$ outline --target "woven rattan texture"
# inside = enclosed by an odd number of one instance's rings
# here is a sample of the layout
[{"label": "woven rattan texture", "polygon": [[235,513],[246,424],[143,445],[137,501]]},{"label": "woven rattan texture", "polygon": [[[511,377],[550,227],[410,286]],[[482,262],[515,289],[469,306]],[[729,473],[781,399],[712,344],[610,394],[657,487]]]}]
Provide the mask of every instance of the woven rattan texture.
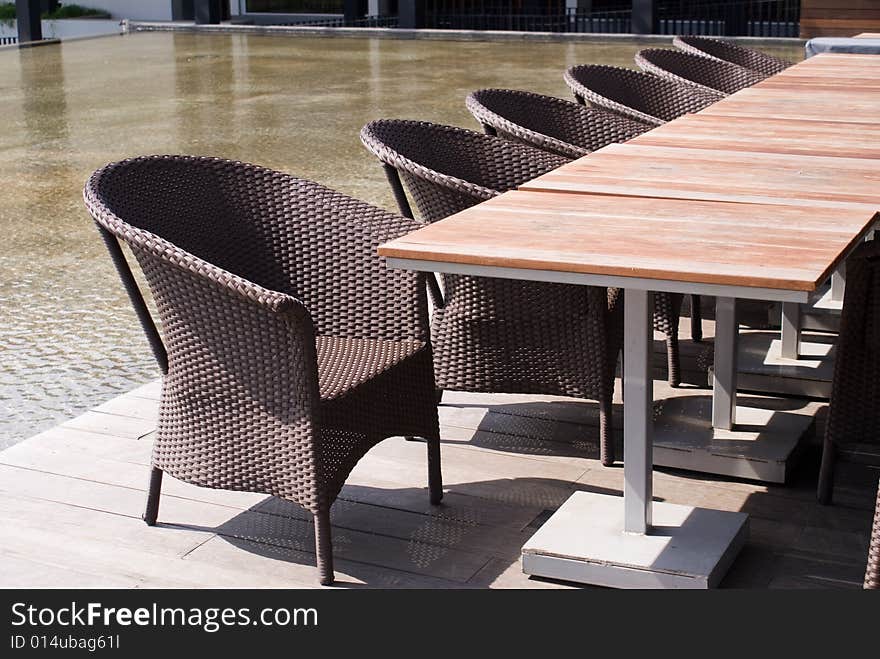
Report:
[{"label": "woven rattan texture", "polygon": [[764,76],[736,64],[673,49],[643,49],[636,54],[635,63],[644,71],[679,83],[693,86],[706,93],[723,97],[760,82]]},{"label": "woven rattan texture", "polygon": [[623,117],[618,114],[595,108],[589,108],[566,100],[525,91],[498,89],[484,89],[470,93],[466,100],[467,109],[484,128],[492,128],[499,136],[516,140],[570,158],[578,158],[609,144],[623,142],[650,129],[650,125]]},{"label": "woven rattan texture", "polygon": [[863,244],[846,260],[847,279],[840,325],[829,410],[823,449],[823,462],[820,478],[820,499],[828,502],[833,484],[833,466],[837,457],[858,456],[858,461],[880,460],[880,242],[875,240]]},{"label": "woven rattan texture", "polygon": [[[611,404],[616,364],[622,340],[622,308],[617,291],[602,288],[453,275],[443,275],[445,305],[433,313],[431,331],[437,385],[440,389],[503,393],[527,393],[575,396],[600,402],[600,449],[604,463],[614,462],[614,448],[611,439]],[[568,162],[566,158],[508,140],[458,128],[411,121],[381,120],[368,123],[361,132],[362,141],[381,161],[399,170],[423,220],[437,221]]]},{"label": "woven rattan texture", "polygon": [[580,65],[569,68],[564,75],[565,81],[577,99],[653,126],[660,125],[687,113],[696,112],[719,100],[719,95],[639,71],[604,65]]},{"label": "woven rattan texture", "polygon": [[880,589],[880,486],[878,486],[878,492],[874,515],[868,554],[867,564],[864,585],[864,589]]},{"label": "woven rattan texture", "polygon": [[[609,144],[623,142],[650,129],[650,125],[598,108],[589,108],[565,100],[523,91],[496,89],[487,89],[472,92],[466,99],[467,107],[480,124],[493,128],[499,136],[507,137],[570,158],[578,158]],[[666,334],[670,384],[677,386],[680,380],[678,337],[678,318],[683,298],[679,294],[656,293],[654,328]]]},{"label": "woven rattan texture", "polygon": [[380,244],[418,228],[421,223],[378,209],[309,181],[248,164],[208,158],[157,155],[110,164],[90,177],[83,195],[95,222],[132,248],[155,300],[169,363],[163,387],[157,436],[153,453],[153,466],[187,482],[207,487],[268,493],[294,501],[320,517],[319,560],[324,580],[329,564],[329,508],[354,465],[377,442],[394,435],[416,435],[440,442],[423,276],[388,268],[375,252]]},{"label": "woven rattan texture", "polygon": [[683,51],[732,63],[753,71],[766,78],[780,72],[793,63],[755,50],[747,48],[728,42],[712,38],[695,36],[677,36],[673,41],[673,45]]}]

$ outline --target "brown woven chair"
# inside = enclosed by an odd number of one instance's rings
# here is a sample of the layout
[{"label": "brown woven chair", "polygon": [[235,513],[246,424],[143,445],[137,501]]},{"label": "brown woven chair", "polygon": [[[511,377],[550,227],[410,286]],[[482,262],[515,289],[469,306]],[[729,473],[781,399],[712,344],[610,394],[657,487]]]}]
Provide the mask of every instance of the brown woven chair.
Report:
[{"label": "brown woven chair", "polygon": [[720,98],[760,82],[764,76],[735,64],[674,49],[649,48],[639,51],[634,58],[636,63],[643,71],[678,83],[692,86],[708,94],[712,94]]},{"label": "brown woven chair", "polygon": [[755,72],[765,78],[780,72],[793,64],[791,62],[751,49],[736,45],[730,42],[706,37],[694,36],[677,36],[673,41],[673,45],[682,51],[705,57],[732,63]]},{"label": "brown woven chair", "polygon": [[[436,504],[442,496],[438,423],[423,276],[388,268],[376,254],[377,245],[420,227],[419,222],[388,213],[309,181],[245,163],[183,156],[153,156],[113,163],[94,173],[85,186],[84,199],[109,249],[165,375],[145,519],[152,526],[157,519],[162,473],[205,487],[266,493],[297,503],[314,515],[318,567],[322,584],[333,583],[330,508],[355,464],[372,446],[388,436],[417,435],[428,441],[430,499]],[[118,243],[128,244],[142,269],[156,303],[163,332],[160,338]]]},{"label": "brown woven chair", "polygon": [[513,139],[571,159],[578,158],[609,144],[623,142],[650,129],[650,125],[597,108],[590,108],[559,98],[523,91],[500,89],[482,89],[468,94],[465,105],[487,134]]},{"label": "brown woven chair", "polygon": [[864,585],[864,589],[880,589],[880,485],[878,485],[878,491],[870,540]]},{"label": "brown woven chair", "polygon": [[[445,304],[433,314],[431,332],[437,386],[442,390],[563,395],[598,400],[600,408],[600,453],[604,465],[614,463],[611,414],[615,367],[622,342],[622,311],[617,292],[593,287],[443,274]],[[362,142],[383,164],[404,215],[413,214],[397,174],[402,178],[423,220],[433,222],[486,200],[567,162],[565,158],[515,142],[465,129],[416,121],[380,120],[368,123],[361,131]]]},{"label": "brown woven chair", "polygon": [[840,458],[880,467],[880,241],[871,241],[860,246],[847,260],[847,280],[841,317],[828,418],[825,434],[818,488],[818,501],[828,504],[832,499],[835,462]]},{"label": "brown woven chair", "polygon": [[705,92],[692,86],[681,84],[639,71],[606,65],[578,65],[568,69],[563,77],[580,104],[586,101],[593,105],[654,126],[661,125],[684,114],[698,111],[719,100],[718,94]]},{"label": "brown woven chair", "polygon": [[[470,93],[466,100],[467,107],[488,134],[510,138],[572,159],[581,157],[610,143],[625,141],[650,129],[649,125],[597,108],[590,108],[558,98],[522,91],[495,89],[485,89]],[[675,386],[680,385],[680,367],[678,333],[678,315],[681,308],[682,296],[658,292],[655,296],[655,328],[666,335],[669,384]]]}]

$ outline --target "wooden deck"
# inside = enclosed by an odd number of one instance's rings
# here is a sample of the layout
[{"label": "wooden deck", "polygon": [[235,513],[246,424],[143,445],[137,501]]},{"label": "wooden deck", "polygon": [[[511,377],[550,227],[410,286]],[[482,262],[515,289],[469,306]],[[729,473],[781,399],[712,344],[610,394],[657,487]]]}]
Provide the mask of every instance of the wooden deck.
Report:
[{"label": "wooden deck", "polygon": [[[4,522],[0,536],[0,586],[13,587],[316,587],[312,530],[307,514],[290,504],[260,495],[201,489],[166,478],[157,528],[147,527],[141,520],[160,386],[155,381],[0,453],[0,505]],[[519,556],[521,545],[574,490],[621,494],[623,468],[604,468],[598,463],[594,403],[554,397],[446,393],[441,408],[445,494],[443,505],[433,509],[427,501],[425,445],[396,438],[384,441],[359,464],[333,509],[337,587],[424,588],[562,588],[570,585],[527,578],[521,571]],[[667,470],[655,471],[655,499],[751,514],[751,537],[721,586],[751,588],[860,588],[863,578],[876,475],[861,468],[842,466],[834,507],[818,506],[814,495],[819,452],[815,436],[806,447],[791,484],[774,486]],[[683,342],[684,378],[695,383],[705,377],[706,355],[711,353],[712,322],[705,321],[706,344]],[[655,400],[695,393],[691,387],[673,390],[663,384],[659,341]],[[824,405],[795,400],[792,406],[817,415],[817,435],[821,432]]]}]

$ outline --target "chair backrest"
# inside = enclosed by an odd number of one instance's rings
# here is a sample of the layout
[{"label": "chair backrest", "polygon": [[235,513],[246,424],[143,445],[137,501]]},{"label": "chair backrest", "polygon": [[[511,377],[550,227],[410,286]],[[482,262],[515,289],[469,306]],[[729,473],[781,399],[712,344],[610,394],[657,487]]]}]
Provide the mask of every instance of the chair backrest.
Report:
[{"label": "chair backrest", "polygon": [[761,81],[765,76],[735,64],[674,49],[651,49],[640,50],[635,57],[635,62],[643,71],[680,83],[694,86],[708,93],[723,96],[733,93]]},{"label": "chair backrest", "polygon": [[871,452],[880,456],[880,386],[875,385],[880,381],[880,242],[873,240],[860,245],[848,258],[846,263],[847,279],[836,350],[831,401],[826,428],[826,435],[836,446],[853,445],[865,450],[872,445]]},{"label": "chair backrest", "polygon": [[728,62],[738,65],[756,72],[764,77],[768,77],[779,72],[792,65],[791,62],[766,54],[756,50],[739,46],[730,42],[706,37],[692,36],[677,36],[673,41],[674,46],[683,51]]},{"label": "chair backrest", "polygon": [[876,590],[880,589],[880,484],[878,484],[878,490],[869,545],[868,556],[864,581],[864,588],[869,589]]},{"label": "chair backrest", "polygon": [[486,129],[494,131],[497,135],[510,138],[570,158],[577,158],[609,144],[627,140],[650,129],[649,125],[597,108],[588,108],[566,100],[525,91],[498,89],[483,89],[470,93],[466,99],[466,106],[479,123]]},{"label": "chair backrest", "polygon": [[[127,269],[116,239],[128,244],[142,269],[156,304],[168,357],[153,464],[188,482],[204,486],[293,495],[296,490],[268,463],[259,465],[281,443],[313,462],[311,441],[318,391],[313,324],[304,304],[296,296],[297,283],[286,274],[281,252],[294,238],[280,220],[285,204],[321,187],[280,173],[237,162],[180,156],[139,158],[111,164],[94,173],[85,185],[84,199],[122,275]],[[139,292],[128,289],[137,308]]]},{"label": "chair backrest", "polygon": [[414,199],[422,218],[427,221],[435,221],[513,188],[567,162],[566,158],[523,144],[461,128],[419,121],[382,119],[373,121],[364,126],[360,134],[362,142],[379,160],[398,171]]},{"label": "chair backrest", "polygon": [[712,94],[691,86],[681,84],[639,71],[604,65],[580,65],[568,68],[564,77],[567,84],[578,99],[652,125],[660,125],[687,113],[701,110],[719,99],[718,94]]}]

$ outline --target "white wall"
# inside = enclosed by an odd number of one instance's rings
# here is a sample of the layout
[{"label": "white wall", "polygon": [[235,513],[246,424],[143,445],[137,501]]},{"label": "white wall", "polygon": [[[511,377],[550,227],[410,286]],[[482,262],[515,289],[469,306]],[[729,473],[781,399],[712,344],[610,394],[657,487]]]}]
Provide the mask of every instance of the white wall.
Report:
[{"label": "white wall", "polygon": [[78,0],[77,4],[91,8],[100,9],[109,12],[114,19],[126,19],[150,21],[172,21],[172,0]]}]

